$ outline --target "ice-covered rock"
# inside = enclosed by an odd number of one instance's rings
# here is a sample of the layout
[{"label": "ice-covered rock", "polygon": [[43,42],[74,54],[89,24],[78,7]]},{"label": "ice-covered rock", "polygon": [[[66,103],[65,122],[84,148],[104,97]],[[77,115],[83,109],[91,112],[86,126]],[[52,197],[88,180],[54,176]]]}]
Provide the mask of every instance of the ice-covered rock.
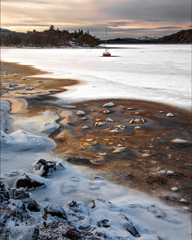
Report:
[{"label": "ice-covered rock", "polygon": [[188,141],[183,139],[177,138],[173,139],[169,141],[176,144],[186,144],[190,142]]},{"label": "ice-covered rock", "polygon": [[53,205],[55,204],[52,204],[48,205],[48,206],[44,208],[44,217],[49,214],[49,215],[54,216],[56,216],[63,219],[67,220],[67,217],[64,210],[61,206]]},{"label": "ice-covered rock", "polygon": [[116,147],[114,151],[113,149],[113,153],[119,153],[124,151],[126,149],[123,147]]},{"label": "ice-covered rock", "polygon": [[171,190],[174,192],[178,192],[180,190],[176,187],[172,187]]},{"label": "ice-covered rock", "polygon": [[131,119],[129,122],[129,124],[136,124],[134,123],[139,124],[143,124],[147,121],[143,118],[134,118],[136,119]]},{"label": "ice-covered rock", "polygon": [[96,122],[95,121],[94,126],[98,127],[106,125],[105,124],[105,122]]},{"label": "ice-covered rock", "polygon": [[110,103],[106,103],[102,106],[105,107],[112,107],[116,105],[112,102],[108,102]]},{"label": "ice-covered rock", "polygon": [[35,173],[41,176],[46,176],[50,175],[55,172],[61,169],[64,169],[65,168],[63,163],[60,159],[56,159],[49,161],[42,159],[38,160],[34,165],[35,165],[34,169]]},{"label": "ice-covered rock", "polygon": [[62,90],[56,89],[50,89],[49,92],[52,93],[56,92],[60,92]]},{"label": "ice-covered rock", "polygon": [[167,113],[166,116],[169,117],[174,117],[176,116],[172,113]]},{"label": "ice-covered rock", "polygon": [[53,117],[48,123],[48,121],[44,123],[44,126],[41,132],[46,134],[50,134],[59,128],[61,126],[56,122],[59,118],[59,116],[56,116],[55,119],[53,115]]},{"label": "ice-covered rock", "polygon": [[91,142],[95,140],[93,139],[86,139],[87,142]]},{"label": "ice-covered rock", "polygon": [[23,77],[22,80],[27,80],[26,77]]},{"label": "ice-covered rock", "polygon": [[168,170],[167,173],[168,176],[173,176],[174,174],[175,173],[171,170]]},{"label": "ice-covered rock", "polygon": [[86,126],[84,126],[81,128],[85,130],[86,129],[90,129],[90,127],[85,125]]},{"label": "ice-covered rock", "polygon": [[142,128],[139,126],[135,126],[134,129],[136,130],[140,130]]},{"label": "ice-covered rock", "polygon": [[18,178],[15,185],[16,185],[16,188],[25,188],[27,187],[29,189],[35,189],[40,187],[44,187],[45,185],[44,181],[39,178],[37,178],[31,174],[29,175],[30,174],[26,175],[28,174],[24,174],[19,178]]},{"label": "ice-covered rock", "polygon": [[88,119],[86,117],[82,117],[82,118],[80,119],[84,121]]},{"label": "ice-covered rock", "polygon": [[108,114],[112,112],[108,110],[104,110],[103,112],[104,114]]},{"label": "ice-covered rock", "polygon": [[191,146],[192,144],[192,142],[189,141],[184,139],[178,138],[173,138],[175,139],[171,139],[168,143],[173,147],[186,148]]},{"label": "ice-covered rock", "polygon": [[106,121],[109,122],[114,122],[114,120],[110,118],[107,118]]},{"label": "ice-covered rock", "polygon": [[83,111],[79,110],[76,114],[79,116],[84,116],[86,113]]},{"label": "ice-covered rock", "polygon": [[4,151],[10,151],[10,150],[15,152],[22,151],[36,151],[36,152],[48,150],[54,148],[54,144],[49,140],[43,137],[37,136],[21,130],[19,130],[10,134],[9,135],[4,132],[1,131],[1,150]]},{"label": "ice-covered rock", "polygon": [[121,144],[118,144],[117,147],[125,147]]},{"label": "ice-covered rock", "polygon": [[127,127],[124,125],[118,125],[118,128],[121,130],[125,130]]},{"label": "ice-covered rock", "polygon": [[57,122],[60,118],[57,114],[52,111],[50,111],[48,110],[39,115],[31,117],[19,119],[19,120],[15,122],[15,125],[17,125],[25,131],[35,134],[39,134],[40,133],[44,135],[49,135],[53,132],[57,130],[60,126]]},{"label": "ice-covered rock", "polygon": [[188,200],[187,200],[183,198],[182,197],[179,201],[182,203],[187,204],[189,203]]},{"label": "ice-covered rock", "polygon": [[114,133],[119,133],[119,130],[117,129],[112,129],[111,132]]},{"label": "ice-covered rock", "polygon": [[24,203],[26,208],[31,211],[34,212],[39,212],[40,210],[39,206],[35,200],[33,198],[32,194],[27,191],[23,188],[19,189],[12,188],[10,191],[10,199],[19,200],[20,200]]}]

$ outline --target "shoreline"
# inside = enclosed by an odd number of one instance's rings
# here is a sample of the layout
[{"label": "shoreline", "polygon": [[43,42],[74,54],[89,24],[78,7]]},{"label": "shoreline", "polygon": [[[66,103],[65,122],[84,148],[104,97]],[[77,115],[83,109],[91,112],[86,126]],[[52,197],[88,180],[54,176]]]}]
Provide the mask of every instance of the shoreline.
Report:
[{"label": "shoreline", "polygon": [[[187,206],[191,206],[190,193],[190,160],[190,146],[182,146],[171,144],[169,141],[173,138],[183,138],[190,142],[190,132],[188,124],[190,123],[190,112],[173,106],[149,101],[121,99],[108,99],[92,100],[84,102],[76,103],[74,108],[70,104],[66,107],[66,103],[61,104],[63,100],[53,96],[59,92],[49,92],[48,89],[56,89],[62,92],[66,91],[65,87],[80,83],[78,80],[32,77],[33,75],[46,73],[30,66],[26,66],[14,63],[9,63],[1,62],[1,69],[9,73],[2,78],[1,100],[9,100],[12,105],[11,114],[20,114],[20,117],[30,117],[41,114],[48,110],[57,113],[60,117],[58,121],[60,128],[49,136],[57,143],[54,153],[59,156],[64,157],[68,156],[74,158],[84,159],[89,159],[88,163],[79,160],[79,162],[71,161],[71,163],[83,166],[96,168],[99,173],[111,181],[121,185],[124,185],[159,197],[165,190],[170,196],[165,195],[165,203],[181,206],[178,200],[184,196],[189,200]],[[116,104],[111,108],[106,109],[112,112],[108,114],[103,114],[103,104],[112,101]],[[147,123],[128,124],[128,121],[135,118],[139,119],[144,118]],[[85,111],[87,119],[85,121],[76,115],[77,110]],[[22,91],[27,85],[35,89],[28,91],[24,90],[27,94],[19,94],[18,91]],[[179,193],[171,193],[170,188],[176,186],[180,188]],[[15,89],[9,90],[5,88],[9,84],[18,84]],[[121,125],[127,127],[124,129],[119,129],[118,133],[112,133],[111,130],[116,129]],[[164,115],[170,111],[176,116],[170,119]],[[95,122],[104,122],[104,126],[98,127],[94,126]],[[176,174],[171,176],[165,174],[170,170]],[[162,175],[159,175],[158,167],[165,171]],[[105,118],[112,118],[115,122],[107,122]],[[83,125],[88,125],[88,129],[82,130]],[[22,75],[13,76],[14,72]],[[137,130],[133,129],[138,126],[142,128]],[[20,80],[25,76],[28,80]],[[186,160],[182,164],[182,157]],[[118,158],[118,161],[114,161],[113,158]],[[66,144],[63,149],[64,142]]]}]

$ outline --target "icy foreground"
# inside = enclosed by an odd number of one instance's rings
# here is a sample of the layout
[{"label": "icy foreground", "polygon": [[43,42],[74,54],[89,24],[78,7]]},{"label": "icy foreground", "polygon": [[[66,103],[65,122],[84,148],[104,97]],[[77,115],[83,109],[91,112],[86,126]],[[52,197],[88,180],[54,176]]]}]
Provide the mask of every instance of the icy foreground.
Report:
[{"label": "icy foreground", "polygon": [[84,81],[80,86],[70,87],[70,91],[58,95],[64,102],[74,102],[91,99],[112,98],[139,99],[161,102],[189,109],[191,106],[191,49],[190,45],[109,45],[112,57],[108,58],[101,57],[103,49],[11,49],[7,48],[1,49],[1,57],[2,61],[17,62],[28,65],[32,65],[44,71],[53,72],[45,77],[66,78],[72,78]]},{"label": "icy foreground", "polygon": [[[46,112],[42,115],[43,123],[47,119],[51,120],[50,128],[45,130],[39,118],[35,118],[36,127],[35,130],[29,125],[30,119],[22,122],[20,126],[23,130],[17,130],[10,134],[6,133],[11,127],[12,120],[9,115],[10,105],[7,101],[1,101],[1,107],[4,121],[1,126],[2,133],[1,136],[3,144],[2,159],[2,173],[3,182],[7,182],[12,188],[10,189],[5,183],[0,182],[0,214],[1,222],[0,227],[1,235],[1,239],[62,239],[66,236],[66,239],[119,239],[126,240],[130,239],[155,240],[179,240],[181,239],[190,240],[190,235],[191,225],[187,213],[183,214],[175,209],[164,205],[157,200],[146,195],[108,182],[105,178],[97,176],[95,172],[88,171],[87,168],[82,168],[74,167],[60,159],[53,159],[50,152],[55,145],[45,136],[58,127],[54,122],[59,118],[50,112]],[[48,161],[36,161],[43,157],[49,157]],[[37,148],[36,141],[41,143],[41,148]],[[28,191],[20,186],[27,187],[33,192]],[[26,127],[30,132],[24,132]],[[31,117],[32,124],[35,117]],[[18,127],[18,122],[13,127]],[[50,167],[46,174],[47,166]],[[9,150],[11,145],[12,151]]]},{"label": "icy foreground", "polygon": [[[88,206],[82,202],[71,201],[63,207],[52,204],[38,204],[30,193],[23,189],[9,189],[8,186],[0,182],[0,186],[1,204],[2,202],[1,211],[2,212],[1,219],[2,223],[1,225],[2,239],[30,239],[52,239],[62,239],[64,236],[70,239],[134,239],[136,238],[149,240],[168,239],[157,236],[154,232],[149,229],[147,229],[144,222],[136,222],[133,217],[130,213],[139,211],[140,215],[145,214],[152,218],[156,218],[168,225],[172,223],[176,224],[180,229],[182,222],[177,216],[170,213],[153,205],[148,206],[144,204],[126,204],[125,206],[119,207],[108,201],[97,199],[99,200],[93,200]],[[177,239],[173,232],[173,239]],[[132,221],[136,223],[133,224]]]}]

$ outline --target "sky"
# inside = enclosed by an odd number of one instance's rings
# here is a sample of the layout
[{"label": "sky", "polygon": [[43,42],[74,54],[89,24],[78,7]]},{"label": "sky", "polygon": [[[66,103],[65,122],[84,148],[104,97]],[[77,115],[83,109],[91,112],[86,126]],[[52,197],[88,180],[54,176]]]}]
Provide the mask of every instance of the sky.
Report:
[{"label": "sky", "polygon": [[23,0],[1,0],[1,27],[4,28],[15,31],[24,32],[35,29],[38,31],[42,31],[49,28],[51,24],[57,28],[72,31],[80,29],[87,30],[93,35],[103,39],[105,38],[105,28],[109,29],[108,30],[107,38],[130,37],[138,38],[144,36],[149,36],[154,35],[158,37],[169,35],[184,29],[189,29],[192,25],[191,0],[104,0]]}]

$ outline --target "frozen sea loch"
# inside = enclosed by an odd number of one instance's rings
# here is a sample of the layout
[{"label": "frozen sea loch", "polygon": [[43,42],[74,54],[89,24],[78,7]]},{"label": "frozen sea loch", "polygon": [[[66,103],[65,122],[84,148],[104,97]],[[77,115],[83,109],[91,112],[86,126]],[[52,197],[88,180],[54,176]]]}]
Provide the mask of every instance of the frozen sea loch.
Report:
[{"label": "frozen sea loch", "polygon": [[[18,62],[25,65],[32,65],[44,71],[52,72],[51,77],[60,78],[70,78],[82,80],[82,84],[72,87],[68,87],[69,91],[64,93],[58,94],[58,96],[67,102],[75,102],[89,99],[114,98],[140,99],[161,102],[189,109],[191,106],[191,50],[190,45],[110,45],[112,54],[115,57],[107,58],[101,57],[102,53],[102,49],[18,49],[1,48],[1,57],[2,61]],[[50,74],[44,76],[49,78]]]}]

